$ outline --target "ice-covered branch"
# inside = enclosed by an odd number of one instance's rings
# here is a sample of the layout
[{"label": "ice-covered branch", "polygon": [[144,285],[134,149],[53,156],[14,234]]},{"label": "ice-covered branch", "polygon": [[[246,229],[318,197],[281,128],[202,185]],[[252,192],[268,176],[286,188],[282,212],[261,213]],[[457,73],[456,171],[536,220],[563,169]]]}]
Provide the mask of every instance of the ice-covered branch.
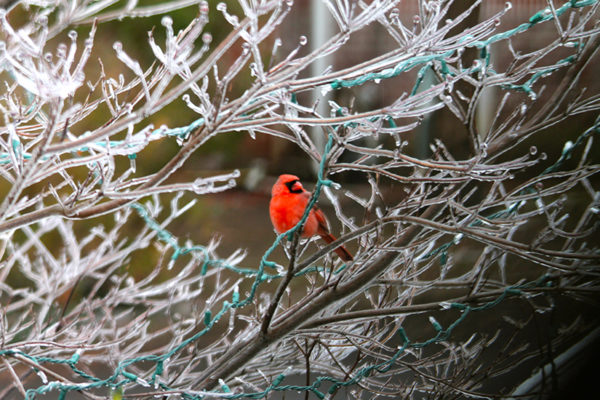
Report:
[{"label": "ice-covered branch", "polygon": [[[600,202],[598,151],[600,95],[593,68],[599,62],[599,0],[539,0],[534,11],[517,2],[430,0],[323,0],[332,32],[329,38],[318,38],[305,26],[307,2],[255,0],[221,3],[169,0],[150,5],[109,0],[76,2],[27,0],[0,12],[0,289],[0,379],[7,384],[0,397],[66,395],[76,391],[90,397],[270,398],[275,395],[362,398],[506,397],[533,373],[534,366],[563,365],[548,363],[562,349],[574,346],[598,321],[592,310],[600,287],[597,237]],[[311,208],[319,196],[337,239],[327,245],[291,232],[266,238],[260,249],[243,249],[266,235],[255,222],[236,239],[226,236],[197,243],[195,231],[214,231],[191,217],[214,210],[197,197],[233,190],[249,170],[240,156],[225,168],[198,171],[198,150],[226,136],[247,136],[274,154],[284,141],[298,154],[318,165]],[[141,42],[118,28],[148,22]],[[353,261],[344,262],[331,253],[342,244],[352,252]],[[538,394],[549,393],[557,382],[540,382]],[[302,174],[282,169],[274,156],[266,170]],[[533,339],[526,334],[544,324],[551,326]],[[316,73],[310,68],[319,59],[331,64]],[[235,250],[223,256],[219,242]]]}]

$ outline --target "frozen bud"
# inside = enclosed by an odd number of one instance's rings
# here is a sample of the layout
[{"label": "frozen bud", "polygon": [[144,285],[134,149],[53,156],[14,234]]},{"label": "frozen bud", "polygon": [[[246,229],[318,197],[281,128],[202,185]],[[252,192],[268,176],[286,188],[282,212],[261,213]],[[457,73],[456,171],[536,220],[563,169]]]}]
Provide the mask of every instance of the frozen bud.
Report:
[{"label": "frozen bud", "polygon": [[454,235],[453,243],[456,245],[458,245],[463,237],[464,235],[461,233]]},{"label": "frozen bud", "polygon": [[537,147],[535,146],[531,146],[529,150],[529,152],[531,155],[535,155],[537,152]]},{"label": "frozen bud", "polygon": [[67,48],[66,44],[62,43],[60,43],[57,47],[57,56],[60,58],[64,58],[66,54],[67,50]]},{"label": "frozen bud", "polygon": [[172,18],[169,16],[164,16],[161,20],[161,24],[166,27],[168,27],[172,26],[173,22]]},{"label": "frozen bud", "polygon": [[205,1],[201,1],[199,5],[199,9],[200,13],[204,15],[208,14],[209,10],[209,6],[208,2],[204,0]]}]

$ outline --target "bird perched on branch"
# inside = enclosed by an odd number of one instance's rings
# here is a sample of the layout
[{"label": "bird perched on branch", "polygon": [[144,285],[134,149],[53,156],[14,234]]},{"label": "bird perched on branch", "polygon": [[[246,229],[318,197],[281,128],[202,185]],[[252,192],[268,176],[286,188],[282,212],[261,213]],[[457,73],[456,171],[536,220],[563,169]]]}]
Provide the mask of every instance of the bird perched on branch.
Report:
[{"label": "bird perched on branch", "polygon": [[[271,220],[276,231],[280,234],[287,231],[296,225],[301,219],[310,200],[311,193],[304,189],[298,177],[290,174],[285,174],[280,176],[272,189],[272,195],[269,208]],[[305,222],[302,233],[302,237],[309,238],[318,234],[328,245],[337,239],[329,232],[328,222],[324,214],[318,207],[314,206],[311,210]],[[350,261],[354,258],[343,245],[334,250],[343,261]]]}]

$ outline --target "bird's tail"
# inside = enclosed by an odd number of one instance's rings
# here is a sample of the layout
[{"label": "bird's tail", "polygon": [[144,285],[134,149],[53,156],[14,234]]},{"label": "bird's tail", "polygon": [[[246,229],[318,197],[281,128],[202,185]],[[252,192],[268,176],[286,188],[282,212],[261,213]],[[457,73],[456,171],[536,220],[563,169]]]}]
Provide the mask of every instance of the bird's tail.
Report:
[{"label": "bird's tail", "polygon": [[[346,248],[342,245],[343,246],[340,246],[334,250],[339,257],[344,261],[348,262],[353,260],[353,257]],[[334,236],[329,233],[320,233],[321,238],[328,244],[331,243],[337,239]]]}]

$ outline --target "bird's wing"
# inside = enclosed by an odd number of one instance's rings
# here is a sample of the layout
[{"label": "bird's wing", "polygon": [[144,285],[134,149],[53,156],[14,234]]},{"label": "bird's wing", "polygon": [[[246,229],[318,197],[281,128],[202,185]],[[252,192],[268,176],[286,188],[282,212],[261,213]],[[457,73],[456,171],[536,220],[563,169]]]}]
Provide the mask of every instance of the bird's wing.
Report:
[{"label": "bird's wing", "polygon": [[329,233],[329,224],[327,219],[324,213],[316,206],[314,206],[313,209],[315,215],[319,224],[319,230],[318,228],[319,233]]},{"label": "bird's wing", "polygon": [[[329,233],[329,224],[327,219],[324,213],[319,209],[317,205],[314,205],[311,211],[315,216],[318,222],[318,233],[320,234],[325,233]],[[301,194],[306,200],[305,204],[308,204],[311,196],[311,192],[305,191]]]}]

